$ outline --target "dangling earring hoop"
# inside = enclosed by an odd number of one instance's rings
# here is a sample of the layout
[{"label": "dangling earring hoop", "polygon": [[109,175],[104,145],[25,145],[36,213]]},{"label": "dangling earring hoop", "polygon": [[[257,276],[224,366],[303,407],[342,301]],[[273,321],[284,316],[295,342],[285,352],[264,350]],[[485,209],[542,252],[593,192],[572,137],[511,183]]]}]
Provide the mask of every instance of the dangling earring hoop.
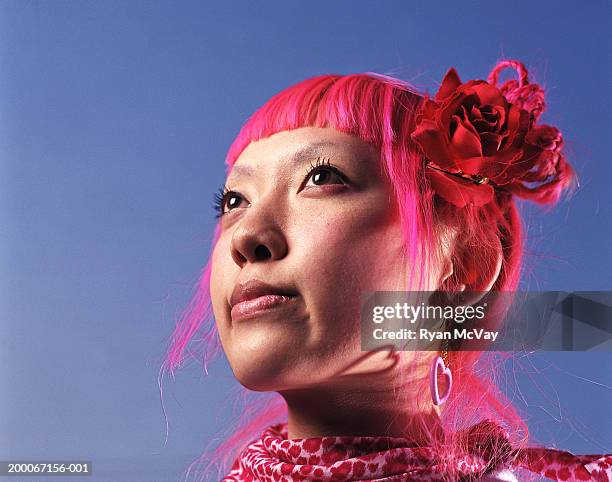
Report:
[{"label": "dangling earring hoop", "polygon": [[[432,400],[434,405],[438,406],[446,402],[450,394],[452,387],[452,374],[450,368],[447,367],[448,353],[446,349],[442,349],[441,355],[437,355],[434,360],[430,370],[430,387]],[[438,375],[441,374],[446,378],[447,384],[446,382],[447,387],[444,393],[441,395],[439,391],[438,382]]]}]

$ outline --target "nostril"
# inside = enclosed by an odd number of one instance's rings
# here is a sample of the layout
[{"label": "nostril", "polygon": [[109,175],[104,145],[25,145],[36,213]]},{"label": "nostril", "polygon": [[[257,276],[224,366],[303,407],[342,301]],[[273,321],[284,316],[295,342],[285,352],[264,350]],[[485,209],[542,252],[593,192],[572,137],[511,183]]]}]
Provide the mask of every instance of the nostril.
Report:
[{"label": "nostril", "polygon": [[255,249],[254,254],[256,259],[259,260],[264,260],[268,259],[272,257],[270,250],[267,247],[263,245],[258,245]]},{"label": "nostril", "polygon": [[239,251],[235,250],[232,250],[231,255],[232,253],[232,257],[236,263],[240,266],[243,266],[247,261],[246,257],[242,255]]}]

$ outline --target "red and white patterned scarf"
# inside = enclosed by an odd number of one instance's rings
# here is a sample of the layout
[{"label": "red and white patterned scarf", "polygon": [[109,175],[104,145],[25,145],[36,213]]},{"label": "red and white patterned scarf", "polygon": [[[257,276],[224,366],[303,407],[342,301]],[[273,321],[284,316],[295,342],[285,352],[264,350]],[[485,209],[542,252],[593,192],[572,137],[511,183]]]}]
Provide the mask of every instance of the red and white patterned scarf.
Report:
[{"label": "red and white patterned scarf", "polygon": [[300,439],[288,439],[287,424],[280,424],[267,428],[260,438],[252,443],[241,453],[222,482],[362,481],[379,481],[392,482],[407,481],[424,482],[456,480],[474,480],[502,469],[525,469],[553,480],[564,481],[601,481],[610,482],[612,478],[612,455],[593,455],[577,456],[563,451],[540,448],[512,449],[502,428],[493,422],[484,421],[464,432],[467,451],[463,456],[441,457],[431,448],[415,446],[403,438],[348,436],[330,436]]}]

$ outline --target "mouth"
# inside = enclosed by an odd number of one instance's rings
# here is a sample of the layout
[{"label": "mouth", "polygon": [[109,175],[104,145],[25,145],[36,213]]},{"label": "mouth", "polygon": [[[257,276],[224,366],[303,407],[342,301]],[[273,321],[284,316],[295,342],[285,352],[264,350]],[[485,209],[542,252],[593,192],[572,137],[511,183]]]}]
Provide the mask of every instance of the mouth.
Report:
[{"label": "mouth", "polygon": [[231,318],[234,322],[240,320],[261,316],[276,311],[291,307],[299,297],[297,291],[287,288],[283,288],[270,285],[257,280],[250,280],[236,286],[232,294],[230,302],[231,310]]},{"label": "mouth", "polygon": [[265,295],[250,300],[241,302],[233,306],[231,310],[231,315],[232,321],[236,321],[262,315],[272,310],[275,310],[286,307],[297,299],[297,296],[275,295]]}]

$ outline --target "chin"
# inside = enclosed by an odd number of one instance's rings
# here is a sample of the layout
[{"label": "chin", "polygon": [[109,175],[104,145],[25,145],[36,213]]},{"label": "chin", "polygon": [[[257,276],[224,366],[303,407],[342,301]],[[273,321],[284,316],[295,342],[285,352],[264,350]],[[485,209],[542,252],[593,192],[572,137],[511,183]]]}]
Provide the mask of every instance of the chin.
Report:
[{"label": "chin", "polygon": [[281,343],[277,343],[269,336],[260,343],[237,343],[237,348],[228,354],[231,368],[238,382],[246,388],[255,391],[277,391],[293,385],[296,380],[296,369],[298,364],[295,358],[295,349],[286,347]]},{"label": "chin", "polygon": [[261,364],[256,361],[249,363],[241,363],[233,364],[232,368],[234,375],[240,384],[249,390],[261,392],[269,392],[282,390],[291,385],[289,379],[290,378],[286,372],[286,365],[279,367],[270,366],[270,364]]}]

